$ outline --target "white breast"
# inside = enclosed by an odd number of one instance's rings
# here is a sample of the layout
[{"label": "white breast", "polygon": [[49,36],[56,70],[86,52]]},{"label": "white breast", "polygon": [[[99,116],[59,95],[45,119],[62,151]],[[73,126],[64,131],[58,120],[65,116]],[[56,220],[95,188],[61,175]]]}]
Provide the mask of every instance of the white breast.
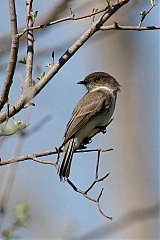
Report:
[{"label": "white breast", "polygon": [[102,114],[97,113],[93,118],[89,120],[87,124],[81,129],[77,132],[75,136],[77,144],[77,149],[81,143],[82,142],[84,138],[88,137],[88,138],[92,136],[99,131],[98,127],[102,127],[107,125],[109,122],[113,114],[115,106],[116,98],[116,96],[112,93],[111,95],[112,99],[112,103],[109,109],[110,110],[106,109],[106,111],[102,112],[100,113]]}]

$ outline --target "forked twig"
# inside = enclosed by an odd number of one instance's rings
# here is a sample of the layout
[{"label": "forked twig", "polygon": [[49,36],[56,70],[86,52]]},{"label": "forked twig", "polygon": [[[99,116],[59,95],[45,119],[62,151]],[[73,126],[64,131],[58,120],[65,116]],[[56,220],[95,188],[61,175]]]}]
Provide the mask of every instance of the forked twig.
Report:
[{"label": "forked twig", "polygon": [[97,149],[98,155],[96,164],[96,168],[95,177],[93,181],[89,187],[84,191],[81,191],[83,190],[77,188],[70,179],[67,179],[67,181],[69,184],[73,189],[75,191],[79,193],[89,200],[96,203],[99,211],[105,218],[112,220],[113,218],[106,215],[102,210],[100,204],[100,199],[102,195],[104,189],[102,187],[102,189],[97,199],[95,199],[89,196],[88,193],[91,190],[95,184],[102,181],[108,177],[110,173],[109,173],[104,176],[100,178],[99,177],[99,169],[100,157],[101,149],[99,149],[98,151]]},{"label": "forked twig", "polygon": [[[79,150],[74,153],[94,152],[98,152],[98,156],[96,164],[95,178],[94,179],[90,186],[84,191],[80,189],[78,189],[70,179],[67,179],[68,184],[77,192],[81,194],[87,199],[91,201],[96,203],[99,211],[103,216],[111,220],[112,220],[112,217],[107,216],[101,209],[100,204],[99,202],[102,195],[103,189],[101,191],[97,199],[95,199],[89,196],[88,193],[94,186],[97,183],[102,181],[108,177],[110,173],[108,173],[104,176],[100,178],[99,177],[98,170],[99,172],[100,154],[102,152],[107,152],[112,150],[114,149],[108,149],[104,150],[100,149],[91,149],[87,150]],[[59,172],[60,165],[59,167],[58,163],[56,159],[55,162],[47,160],[39,159],[39,157],[47,156],[55,154],[58,154],[58,150],[57,149],[53,150],[39,153],[31,154],[27,154],[29,155],[14,158],[6,160],[1,160],[0,162],[0,166],[18,162],[30,160],[43,164],[51,165],[54,166]]]}]

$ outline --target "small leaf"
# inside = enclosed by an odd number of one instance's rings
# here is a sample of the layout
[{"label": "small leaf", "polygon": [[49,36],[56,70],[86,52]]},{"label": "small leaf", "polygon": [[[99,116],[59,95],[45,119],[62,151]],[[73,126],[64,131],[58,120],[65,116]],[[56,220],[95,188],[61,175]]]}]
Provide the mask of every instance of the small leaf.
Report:
[{"label": "small leaf", "polygon": [[35,22],[35,20],[38,14],[38,11],[34,11],[36,12],[30,12],[30,16],[31,16],[33,22]]},{"label": "small leaf", "polygon": [[111,4],[112,0],[106,0],[107,3],[110,8]]},{"label": "small leaf", "polygon": [[9,136],[13,135],[18,132],[20,132],[24,129],[28,127],[29,126],[25,124],[22,120],[18,120],[18,122],[14,117],[12,122],[10,121],[8,121],[4,122],[6,123],[0,124],[0,136]]},{"label": "small leaf", "polygon": [[14,223],[14,226],[18,227],[22,227],[26,225],[27,224],[30,217],[29,210],[30,210],[28,205],[25,203],[20,203],[16,206],[15,211],[15,212],[14,216],[15,214],[14,218],[15,217],[14,221],[13,225]]},{"label": "small leaf", "polygon": [[[92,10],[92,14],[96,13],[97,11],[98,13],[98,9],[97,8],[93,8]],[[93,23],[95,19],[95,15],[93,15],[92,17],[92,21]]]},{"label": "small leaf", "polygon": [[140,15],[143,17],[147,16],[146,15],[146,11],[142,11],[144,12],[140,12]]},{"label": "small leaf", "polygon": [[36,78],[39,80],[40,80],[45,76],[45,72],[43,72]]},{"label": "small leaf", "polygon": [[156,4],[156,0],[151,0],[151,5],[153,8]]},{"label": "small leaf", "polygon": [[93,8],[92,11],[92,13],[94,13],[98,12],[98,9],[97,8]]},{"label": "small leaf", "polygon": [[22,64],[25,65],[26,65],[26,61],[25,57],[19,61],[17,62]]},{"label": "small leaf", "polygon": [[71,7],[69,9],[69,13],[73,19],[75,17],[75,13],[73,11]]},{"label": "small leaf", "polygon": [[48,65],[44,66],[49,68],[53,66],[52,64],[48,63],[46,64]]},{"label": "small leaf", "polygon": [[8,229],[4,229],[2,232],[2,235],[5,240],[8,240],[13,238],[13,230],[9,228],[6,228]]},{"label": "small leaf", "polygon": [[35,106],[35,103],[31,102],[28,102],[24,107],[24,108],[28,108],[30,106]]}]

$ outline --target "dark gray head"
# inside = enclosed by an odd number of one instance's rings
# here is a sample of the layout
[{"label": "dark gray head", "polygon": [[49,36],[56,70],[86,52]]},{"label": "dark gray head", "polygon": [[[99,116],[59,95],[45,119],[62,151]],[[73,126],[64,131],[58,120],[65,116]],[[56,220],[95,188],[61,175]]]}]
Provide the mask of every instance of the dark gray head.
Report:
[{"label": "dark gray head", "polygon": [[120,90],[120,85],[116,80],[116,79],[107,73],[103,72],[95,72],[86,76],[84,80],[77,83],[80,84],[84,84],[88,90],[89,91],[91,91],[95,89],[96,88],[100,87],[104,87],[110,91],[115,92],[121,91]]}]

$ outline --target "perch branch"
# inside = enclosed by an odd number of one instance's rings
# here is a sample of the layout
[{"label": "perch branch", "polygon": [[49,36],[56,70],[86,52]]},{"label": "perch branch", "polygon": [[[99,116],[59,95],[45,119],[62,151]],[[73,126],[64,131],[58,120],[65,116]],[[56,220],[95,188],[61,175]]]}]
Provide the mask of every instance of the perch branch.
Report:
[{"label": "perch branch", "polygon": [[[15,163],[22,162],[28,160],[33,160],[33,158],[36,158],[48,156],[56,154],[58,154],[58,150],[56,149],[52,150],[51,150],[38,153],[29,154],[22,156],[8,159],[4,160],[0,159],[0,166],[2,166]],[[96,152],[100,150],[98,149],[90,149],[86,150],[79,150],[74,153],[90,152]],[[99,151],[103,152],[112,151],[113,149],[111,148],[110,149],[102,150]],[[49,164],[53,165],[53,164],[47,161],[44,161],[40,163]]]}]

